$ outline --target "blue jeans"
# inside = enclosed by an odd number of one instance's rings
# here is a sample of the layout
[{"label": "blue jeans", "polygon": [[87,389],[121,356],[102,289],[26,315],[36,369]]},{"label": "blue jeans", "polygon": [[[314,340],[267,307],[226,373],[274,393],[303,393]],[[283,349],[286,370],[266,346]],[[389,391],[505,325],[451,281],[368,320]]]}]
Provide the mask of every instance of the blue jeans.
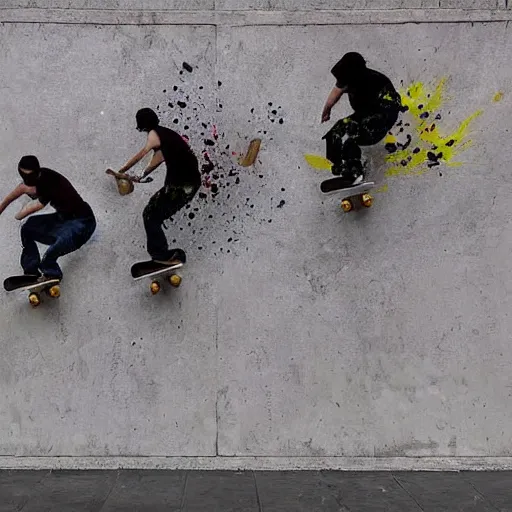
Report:
[{"label": "blue jeans", "polygon": [[[90,239],[96,228],[96,221],[94,217],[68,219],[57,213],[42,215],[32,216],[24,223],[21,229],[21,239],[23,248],[21,256],[21,265],[25,274],[33,274],[38,275],[42,273],[45,277],[62,279],[62,272],[57,262],[58,258],[77,250]],[[41,261],[36,241],[49,246]]]}]

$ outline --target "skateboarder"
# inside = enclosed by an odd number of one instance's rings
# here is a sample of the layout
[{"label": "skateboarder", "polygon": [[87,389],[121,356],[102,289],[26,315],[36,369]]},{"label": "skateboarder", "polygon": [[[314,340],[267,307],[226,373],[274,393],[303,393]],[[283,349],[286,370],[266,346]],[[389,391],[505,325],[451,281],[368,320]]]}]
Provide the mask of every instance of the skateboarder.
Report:
[{"label": "skateboarder", "polygon": [[[25,194],[35,200],[23,207],[14,218],[21,221],[28,216],[41,210],[49,203],[56,212],[31,217],[22,225],[21,232],[22,249],[21,264],[25,275],[45,280],[62,278],[62,271],[58,264],[57,259],[78,249],[90,239],[96,227],[96,221],[91,207],[86,203],[67,179],[56,171],[40,166],[38,159],[34,155],[22,156],[18,166],[18,171],[23,181],[0,203],[0,214],[14,201]],[[50,246],[41,260],[36,241]]]},{"label": "skateboarder", "polygon": [[323,138],[326,142],[326,157],[333,163],[332,170],[333,174],[341,177],[346,183],[346,187],[355,186],[365,179],[362,161],[362,153],[360,147],[373,145],[381,141],[396,122],[399,114],[402,109],[401,98],[388,78],[380,72],[367,68],[365,59],[358,53],[351,52],[344,55],[331,71],[336,80],[336,84],[329,95],[322,113],[322,123],[329,120],[333,106],[339,101],[343,94],[347,93],[350,104],[354,111],[352,115],[338,121]]},{"label": "skateboarder", "polygon": [[151,108],[143,108],[136,113],[137,130],[147,133],[147,140],[145,146],[120,169],[118,173],[125,173],[151,151],[153,151],[152,159],[141,176],[126,176],[134,182],[139,182],[155,170],[161,163],[165,162],[167,170],[164,185],[150,200],[143,212],[143,219],[147,237],[147,250],[152,260],[158,263],[173,265],[178,261],[184,262],[185,256],[184,252],[180,250],[169,250],[167,240],[162,228],[163,222],[173,216],[188,203],[192,200],[200,187],[201,181],[198,160],[185,140],[176,132],[168,128],[161,126],[157,115]]}]

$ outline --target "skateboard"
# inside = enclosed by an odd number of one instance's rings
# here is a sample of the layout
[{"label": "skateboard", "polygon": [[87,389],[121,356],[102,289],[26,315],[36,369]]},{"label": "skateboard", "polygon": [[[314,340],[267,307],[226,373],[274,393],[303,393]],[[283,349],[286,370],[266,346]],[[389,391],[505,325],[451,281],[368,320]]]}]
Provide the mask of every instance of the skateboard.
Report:
[{"label": "skateboard", "polygon": [[[109,168],[106,170],[106,174],[113,176],[116,180],[117,185],[119,194],[124,196],[132,193],[134,189],[134,184],[132,180],[131,180],[125,175],[121,173],[118,173]],[[153,178],[149,177],[145,178],[138,183],[149,183],[153,181]]]},{"label": "skateboard", "polygon": [[[354,199],[358,198],[363,206],[367,208],[371,207],[373,203],[373,196],[368,193],[376,184],[370,181],[364,182],[355,186],[347,187],[342,187],[343,180],[339,176],[323,181],[320,186],[321,192],[327,195],[335,194],[349,194],[342,197],[341,207],[345,213],[354,209]],[[318,170],[332,170],[332,162],[326,158],[319,155],[305,154],[305,160],[310,166]]]},{"label": "skateboard", "polygon": [[40,305],[41,301],[41,293],[45,292],[49,297],[56,298],[60,297],[60,279],[50,279],[42,282],[38,281],[38,277],[34,276],[21,275],[19,276],[12,276],[4,280],[4,289],[9,292],[12,291],[28,291],[29,293],[28,299],[31,306],[36,307]]},{"label": "skateboard", "polygon": [[170,285],[176,288],[179,287],[182,281],[182,277],[175,272],[184,266],[184,258],[180,258],[180,262],[174,265],[165,265],[151,260],[135,263],[131,268],[131,274],[134,281],[138,281],[142,279],[147,278],[151,280],[150,289],[151,293],[155,295],[162,289],[158,278],[166,278]]},{"label": "skateboard", "polygon": [[375,186],[375,182],[363,182],[357,185],[349,187],[340,187],[340,183],[343,183],[344,179],[335,177],[328,180],[323,181],[320,186],[321,192],[327,195],[338,194],[342,194],[342,198],[341,207],[344,212],[349,212],[354,209],[354,199],[358,198],[363,206],[367,208],[371,207],[373,203],[373,196],[368,192]]}]

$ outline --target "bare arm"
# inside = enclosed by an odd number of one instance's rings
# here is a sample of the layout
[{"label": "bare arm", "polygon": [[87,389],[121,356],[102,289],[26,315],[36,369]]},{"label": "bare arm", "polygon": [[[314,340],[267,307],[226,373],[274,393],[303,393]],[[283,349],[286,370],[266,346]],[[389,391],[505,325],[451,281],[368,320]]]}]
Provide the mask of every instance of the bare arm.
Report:
[{"label": "bare arm", "polygon": [[336,85],[331,91],[328,97],[323,110],[322,115],[322,123],[328,121],[330,118],[330,114],[332,109],[340,99],[347,89],[339,88]]},{"label": "bare arm", "polygon": [[145,170],[143,171],[141,179],[146,177],[150,174],[159,166],[164,162],[163,152],[160,150],[154,152],[154,154],[150,162],[147,166]]},{"label": "bare arm", "polygon": [[15,217],[17,221],[18,220],[22,220],[29,215],[41,210],[46,206],[37,200],[31,202],[22,208]]},{"label": "bare arm", "polygon": [[148,133],[146,145],[129,160],[119,171],[119,173],[124,174],[130,169],[152,150],[160,146],[160,141],[158,135],[154,130]]},{"label": "bare arm", "polygon": [[0,214],[14,201],[24,194],[35,194],[35,187],[29,187],[22,183],[21,183],[9,194],[8,194],[0,204]]}]

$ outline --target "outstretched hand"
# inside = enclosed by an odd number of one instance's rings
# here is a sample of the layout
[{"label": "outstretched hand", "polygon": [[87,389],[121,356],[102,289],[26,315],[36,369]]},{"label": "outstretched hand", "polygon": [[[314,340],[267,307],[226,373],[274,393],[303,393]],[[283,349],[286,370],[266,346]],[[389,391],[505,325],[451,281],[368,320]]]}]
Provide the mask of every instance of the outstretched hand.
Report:
[{"label": "outstretched hand", "polygon": [[327,106],[323,108],[321,121],[322,123],[326,122],[330,120],[331,108]]},{"label": "outstretched hand", "polygon": [[117,172],[110,168],[106,169],[106,174],[111,175],[118,179],[125,179],[132,182],[139,183],[141,179],[141,177],[128,175],[129,174],[121,173]]}]

